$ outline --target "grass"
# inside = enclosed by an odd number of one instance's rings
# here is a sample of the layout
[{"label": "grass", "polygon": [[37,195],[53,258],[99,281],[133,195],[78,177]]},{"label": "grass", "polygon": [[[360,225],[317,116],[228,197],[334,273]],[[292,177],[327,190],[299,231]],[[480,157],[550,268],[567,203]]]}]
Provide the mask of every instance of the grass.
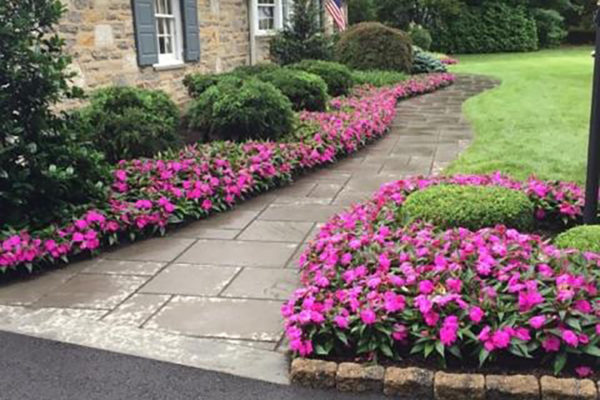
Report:
[{"label": "grass", "polygon": [[502,79],[500,87],[468,100],[464,106],[464,111],[474,127],[476,134],[474,142],[466,152],[448,168],[447,173],[487,173],[499,170],[521,180],[532,174],[544,179],[558,179],[584,183],[590,111],[593,60],[590,55],[591,47],[573,47],[529,53],[459,56],[460,64],[451,68],[452,72],[484,74]]}]

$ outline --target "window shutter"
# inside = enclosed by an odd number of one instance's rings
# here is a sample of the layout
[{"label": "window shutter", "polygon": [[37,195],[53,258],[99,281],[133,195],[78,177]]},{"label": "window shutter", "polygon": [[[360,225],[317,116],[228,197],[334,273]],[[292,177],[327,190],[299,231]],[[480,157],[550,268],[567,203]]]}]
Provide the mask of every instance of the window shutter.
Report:
[{"label": "window shutter", "polygon": [[141,66],[148,66],[158,63],[158,56],[157,39],[154,6],[154,0],[132,0],[133,5],[134,23],[138,64]]},{"label": "window shutter", "polygon": [[197,0],[182,0],[182,14],[184,38],[184,59],[186,62],[193,61],[198,61],[200,58],[200,45],[198,21]]},{"label": "window shutter", "polygon": [[283,23],[283,27],[285,27],[288,25],[289,21],[290,8],[291,4],[289,4],[289,0],[281,0],[282,2],[282,7]]}]

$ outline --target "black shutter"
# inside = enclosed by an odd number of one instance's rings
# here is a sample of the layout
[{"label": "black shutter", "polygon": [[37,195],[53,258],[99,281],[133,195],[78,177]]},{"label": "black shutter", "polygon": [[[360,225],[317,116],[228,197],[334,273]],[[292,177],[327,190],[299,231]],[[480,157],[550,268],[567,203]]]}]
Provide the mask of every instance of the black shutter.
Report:
[{"label": "black shutter", "polygon": [[183,24],[184,44],[184,59],[186,62],[193,61],[198,61],[200,58],[200,45],[198,21],[197,0],[181,0],[181,4]]},{"label": "black shutter", "polygon": [[134,19],[134,23],[137,53],[137,58],[139,66],[148,66],[158,63],[158,53],[154,5],[154,0],[132,0]]}]

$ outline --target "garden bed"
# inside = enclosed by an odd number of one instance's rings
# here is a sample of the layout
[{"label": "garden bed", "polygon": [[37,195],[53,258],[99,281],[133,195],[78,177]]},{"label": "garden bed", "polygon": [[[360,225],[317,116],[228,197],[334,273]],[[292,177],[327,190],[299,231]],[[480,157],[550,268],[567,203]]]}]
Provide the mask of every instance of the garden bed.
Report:
[{"label": "garden bed", "polygon": [[401,208],[411,193],[419,192],[436,185],[493,186],[510,189],[526,195],[533,205],[536,223],[532,230],[565,228],[580,221],[584,196],[578,185],[562,182],[546,182],[532,178],[523,182],[495,174],[407,179],[384,185],[371,200],[332,217],[322,228],[300,259],[302,286],[282,308],[291,349],[299,355],[337,360],[356,360],[385,363],[401,360],[405,365],[458,367],[466,370],[489,366],[491,372],[511,371],[513,365],[533,373],[576,373],[580,376],[590,376],[600,354],[600,329],[598,285],[600,254],[575,250],[561,250],[539,235],[519,232],[501,225],[475,230],[462,228],[446,229],[418,221],[403,221]]},{"label": "garden bed", "polygon": [[24,231],[7,235],[0,240],[0,272],[25,269],[30,271],[37,267],[65,262],[72,256],[93,254],[101,248],[159,233],[163,235],[168,227],[226,210],[246,197],[269,189],[291,180],[294,175],[306,170],[333,162],[339,157],[351,153],[384,134],[394,119],[397,100],[433,91],[451,84],[455,78],[449,74],[436,74],[409,80],[391,88],[361,88],[353,96],[331,100],[329,112],[303,112],[300,119],[315,130],[303,130],[295,135],[295,141],[284,143],[251,141],[243,143],[218,142],[197,146],[189,146],[177,152],[168,152],[152,159],[139,159],[121,162],[116,166],[109,201],[74,217],[72,222],[62,226],[50,226],[37,232]]}]

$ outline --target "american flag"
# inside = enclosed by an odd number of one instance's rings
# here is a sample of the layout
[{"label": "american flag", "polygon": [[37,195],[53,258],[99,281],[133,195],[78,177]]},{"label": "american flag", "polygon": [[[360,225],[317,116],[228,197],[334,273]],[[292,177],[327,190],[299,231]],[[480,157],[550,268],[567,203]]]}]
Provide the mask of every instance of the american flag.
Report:
[{"label": "american flag", "polygon": [[325,0],[325,8],[332,18],[334,22],[340,31],[344,31],[346,28],[346,20],[342,6],[342,0]]}]

